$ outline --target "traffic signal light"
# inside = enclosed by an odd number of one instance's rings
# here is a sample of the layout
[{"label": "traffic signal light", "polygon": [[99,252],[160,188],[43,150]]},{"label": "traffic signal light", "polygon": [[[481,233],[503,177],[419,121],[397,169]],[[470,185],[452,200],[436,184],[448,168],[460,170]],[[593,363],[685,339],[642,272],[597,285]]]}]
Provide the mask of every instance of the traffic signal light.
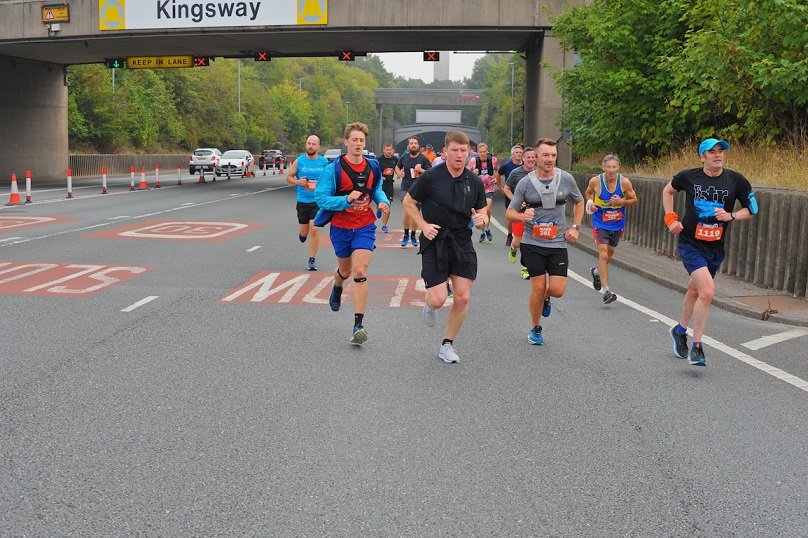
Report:
[{"label": "traffic signal light", "polygon": [[257,61],[271,61],[271,59],[270,55],[268,51],[258,51],[254,52],[254,60]]},{"label": "traffic signal light", "polygon": [[355,55],[354,51],[340,51],[339,57],[339,61],[355,61]]},{"label": "traffic signal light", "polygon": [[435,62],[440,61],[440,52],[436,51],[424,51],[423,54],[423,61],[431,62]]},{"label": "traffic signal light", "polygon": [[210,65],[210,57],[204,56],[196,56],[194,57],[193,58],[193,67],[206,67]]},{"label": "traffic signal light", "polygon": [[105,60],[105,63],[108,68],[126,68],[127,60],[126,58],[111,58]]}]

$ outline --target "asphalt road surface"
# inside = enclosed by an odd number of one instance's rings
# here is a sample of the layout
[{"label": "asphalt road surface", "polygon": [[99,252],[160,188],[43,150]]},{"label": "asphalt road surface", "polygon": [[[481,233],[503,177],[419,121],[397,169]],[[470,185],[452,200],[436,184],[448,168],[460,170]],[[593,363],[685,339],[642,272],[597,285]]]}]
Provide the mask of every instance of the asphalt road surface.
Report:
[{"label": "asphalt road surface", "polygon": [[[682,295],[613,267],[610,283],[621,299],[605,307],[587,279],[593,257],[571,247],[569,288],[543,322],[545,345],[529,346],[528,285],[506,258],[503,233],[497,228],[494,242],[478,245],[479,270],[470,313],[456,344],[462,362],[450,366],[437,359],[447,309],[438,312],[438,327],[430,329],[421,323],[420,261],[413,248],[400,248],[400,202],[393,204],[394,233],[380,234],[370,269],[371,298],[365,321],[370,339],[361,349],[347,343],[353,321],[349,287],[342,311],[333,314],[326,304],[335,257],[326,240],[316,260],[321,271],[306,272],[307,249],[298,242],[293,192],[279,175],[199,184],[186,176],[181,187],[162,177],[163,188],[128,192],[128,178],[111,178],[108,194],[101,195],[97,182],[77,181],[71,201],[59,185],[34,191],[34,204],[0,210],[0,536],[436,536],[805,536],[808,523],[806,336],[795,329],[713,310],[707,332],[708,368],[693,367],[674,357],[668,329],[679,312]],[[502,200],[496,199],[495,218],[504,223]]]}]

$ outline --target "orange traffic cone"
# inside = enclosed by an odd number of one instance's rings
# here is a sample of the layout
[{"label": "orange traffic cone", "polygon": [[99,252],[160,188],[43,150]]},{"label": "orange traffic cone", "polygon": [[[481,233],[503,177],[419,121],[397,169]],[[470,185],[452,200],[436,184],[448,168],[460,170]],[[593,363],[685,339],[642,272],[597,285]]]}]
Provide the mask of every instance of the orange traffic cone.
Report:
[{"label": "orange traffic cone", "polygon": [[281,159],[280,162],[280,174],[284,174],[285,159]]},{"label": "orange traffic cone", "polygon": [[141,177],[140,182],[138,188],[140,190],[145,190],[149,188],[145,178],[145,168],[143,165],[141,168]]},{"label": "orange traffic cone", "polygon": [[6,205],[10,206],[13,205],[20,205],[23,203],[20,196],[18,188],[16,174],[12,172],[11,183],[11,188],[9,201]]}]

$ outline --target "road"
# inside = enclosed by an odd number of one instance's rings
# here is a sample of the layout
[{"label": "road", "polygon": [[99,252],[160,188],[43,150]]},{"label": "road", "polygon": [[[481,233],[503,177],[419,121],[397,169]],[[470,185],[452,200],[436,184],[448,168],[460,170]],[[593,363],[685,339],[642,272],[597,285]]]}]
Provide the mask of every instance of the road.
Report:
[{"label": "road", "polygon": [[[680,307],[682,295],[614,267],[610,283],[621,299],[605,307],[587,279],[593,257],[570,248],[571,277],[567,291],[544,322],[545,346],[528,345],[527,284],[506,259],[502,232],[492,244],[477,245],[480,269],[469,316],[456,344],[462,363],[448,366],[436,357],[446,310],[439,311],[438,329],[421,323],[420,262],[413,249],[399,247],[400,234],[381,235],[370,270],[371,297],[365,323],[371,339],[362,349],[347,344],[353,319],[350,301],[336,314],[326,304],[333,254],[327,241],[317,258],[320,272],[306,272],[306,248],[298,243],[293,192],[278,175],[199,184],[186,176],[181,187],[163,179],[163,188],[128,192],[128,178],[112,179],[108,195],[80,182],[71,201],[56,187],[33,192],[35,204],[0,208],[0,536],[267,536],[272,535],[803,536],[808,525],[808,470],[805,465],[808,398],[804,332],[758,341],[794,329],[713,310],[708,328],[707,368],[692,367],[673,357],[668,328]],[[502,202],[495,200],[495,219],[504,223]],[[396,201],[392,223],[398,225],[402,207]]]}]

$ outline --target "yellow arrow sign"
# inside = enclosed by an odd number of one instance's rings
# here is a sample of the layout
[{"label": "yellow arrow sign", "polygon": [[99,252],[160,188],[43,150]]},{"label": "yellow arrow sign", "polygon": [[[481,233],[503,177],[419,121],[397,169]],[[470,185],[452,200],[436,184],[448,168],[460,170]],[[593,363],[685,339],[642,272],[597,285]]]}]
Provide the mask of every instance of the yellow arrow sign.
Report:
[{"label": "yellow arrow sign", "polygon": [[153,56],[149,57],[127,57],[127,69],[143,69],[166,68],[188,68],[193,67],[193,56]]}]

